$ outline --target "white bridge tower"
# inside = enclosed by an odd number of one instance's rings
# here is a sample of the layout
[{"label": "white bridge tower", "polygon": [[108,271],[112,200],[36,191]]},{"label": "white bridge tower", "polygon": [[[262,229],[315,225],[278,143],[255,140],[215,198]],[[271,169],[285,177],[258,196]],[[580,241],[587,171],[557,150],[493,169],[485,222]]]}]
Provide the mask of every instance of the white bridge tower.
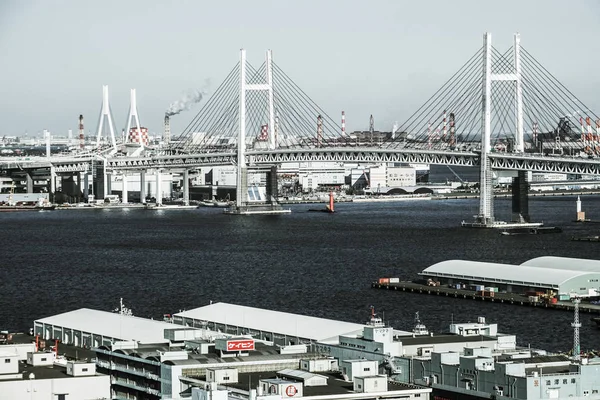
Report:
[{"label": "white bridge tower", "polygon": [[110,133],[111,145],[116,150],[115,128],[109,103],[108,85],[103,85],[103,96],[100,119],[97,131],[96,147],[99,148],[101,144],[101,141],[105,124]]},{"label": "white bridge tower", "polygon": [[524,152],[523,121],[523,103],[521,78],[520,45],[520,36],[517,32],[514,36],[514,73],[496,74],[492,72],[492,42],[491,33],[484,33],[483,59],[484,63],[483,70],[482,113],[481,157],[480,194],[480,205],[477,223],[490,227],[494,222],[492,171],[489,155],[491,151],[492,94],[492,81],[504,81],[515,82],[515,112],[516,116],[515,127],[515,142],[514,151],[520,153]]}]

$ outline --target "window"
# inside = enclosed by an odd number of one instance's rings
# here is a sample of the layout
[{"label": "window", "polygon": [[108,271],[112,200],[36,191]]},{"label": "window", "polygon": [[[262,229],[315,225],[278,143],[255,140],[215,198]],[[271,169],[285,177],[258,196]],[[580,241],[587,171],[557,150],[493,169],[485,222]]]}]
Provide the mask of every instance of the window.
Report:
[{"label": "window", "polygon": [[11,359],[9,358],[7,358],[3,361],[6,363],[10,363],[11,361]]},{"label": "window", "polygon": [[47,361],[47,359],[48,358],[45,357],[41,358],[41,361]]},{"label": "window", "polygon": [[225,376],[223,378],[224,381],[228,381],[230,378],[231,377]]},{"label": "window", "polygon": [[567,379],[563,379],[563,384],[567,384],[568,382],[568,380]]},{"label": "window", "polygon": [[82,372],[88,372],[88,368],[82,368]]},{"label": "window", "polygon": [[555,385],[558,385],[559,383],[559,379],[555,379],[554,382]]},{"label": "window", "polygon": [[551,385],[551,380],[546,380],[546,385],[549,385],[547,386]]},{"label": "window", "polygon": [[370,367],[366,367],[368,368],[364,368],[364,372],[369,372],[370,371]]},{"label": "window", "polygon": [[598,392],[598,390],[592,390],[592,394],[597,394]]},{"label": "window", "polygon": [[574,378],[572,378],[571,381],[572,384],[575,384],[576,383],[576,379]]}]

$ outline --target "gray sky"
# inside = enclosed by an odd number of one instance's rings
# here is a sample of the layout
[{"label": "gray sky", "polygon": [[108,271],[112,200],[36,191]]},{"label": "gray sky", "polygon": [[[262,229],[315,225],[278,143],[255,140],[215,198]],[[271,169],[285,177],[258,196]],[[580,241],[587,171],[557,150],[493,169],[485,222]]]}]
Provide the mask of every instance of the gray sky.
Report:
[{"label": "gray sky", "polygon": [[[160,1],[146,0],[1,0],[0,5],[0,135],[31,134],[46,128],[59,135],[77,127],[79,113],[86,117],[86,131],[95,131],[100,110],[102,85],[109,85],[111,105],[118,132],[125,127],[130,88],[136,88],[141,122],[151,130],[161,132],[165,109],[187,89],[200,87],[210,78],[213,91],[238,61],[240,48],[246,48],[249,61],[257,67],[262,63],[265,49],[272,48],[274,60],[307,94],[337,120],[342,109],[346,111],[348,131],[368,128],[369,115],[374,114],[376,129],[389,130],[395,120],[403,122],[481,47],[484,31],[492,32],[494,46],[503,51],[511,45],[513,32],[521,32],[521,44],[596,113],[600,113],[600,41],[600,2],[593,0],[402,1],[398,0],[341,1],[311,0]],[[189,123],[200,107],[196,107],[172,118],[172,130],[177,134]]]}]

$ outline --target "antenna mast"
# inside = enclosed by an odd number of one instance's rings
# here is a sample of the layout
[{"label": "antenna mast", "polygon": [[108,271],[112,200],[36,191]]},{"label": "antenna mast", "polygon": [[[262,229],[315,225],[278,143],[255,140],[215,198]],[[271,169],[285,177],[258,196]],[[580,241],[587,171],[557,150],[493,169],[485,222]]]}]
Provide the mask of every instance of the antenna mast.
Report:
[{"label": "antenna mast", "polygon": [[580,333],[579,329],[581,325],[579,318],[579,305],[581,301],[578,297],[573,300],[574,306],[574,321],[571,325],[574,329],[573,352],[573,358],[578,361],[580,360]]}]

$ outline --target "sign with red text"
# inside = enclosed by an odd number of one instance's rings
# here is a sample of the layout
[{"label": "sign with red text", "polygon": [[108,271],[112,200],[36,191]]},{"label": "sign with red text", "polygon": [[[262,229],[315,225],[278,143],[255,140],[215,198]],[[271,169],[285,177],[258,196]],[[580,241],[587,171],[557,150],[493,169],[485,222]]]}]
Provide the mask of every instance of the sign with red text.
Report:
[{"label": "sign with red text", "polygon": [[226,346],[227,351],[248,351],[253,350],[255,349],[254,340],[249,339],[247,340],[228,340]]}]

